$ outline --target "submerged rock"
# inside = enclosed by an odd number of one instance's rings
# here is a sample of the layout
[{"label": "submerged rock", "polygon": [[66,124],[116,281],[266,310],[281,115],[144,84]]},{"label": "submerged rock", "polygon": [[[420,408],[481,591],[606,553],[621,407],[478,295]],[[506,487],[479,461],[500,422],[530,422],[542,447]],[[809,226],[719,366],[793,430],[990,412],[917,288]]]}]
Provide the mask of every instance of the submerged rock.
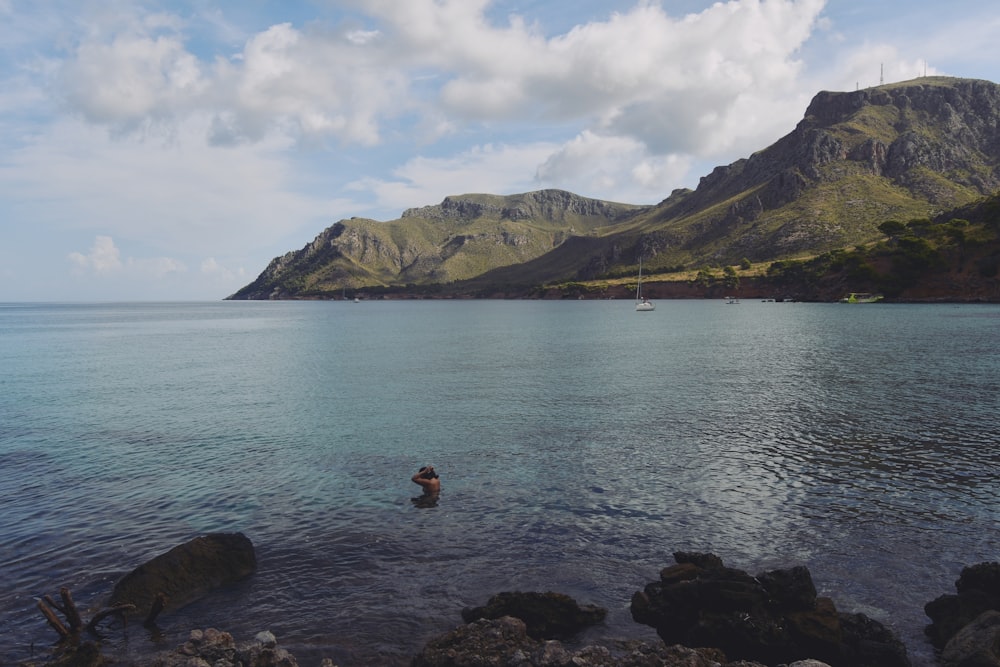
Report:
[{"label": "submerged rock", "polygon": [[567,595],[550,591],[545,593],[535,592],[502,592],[490,598],[486,605],[462,610],[462,618],[467,624],[480,619],[498,619],[505,616],[510,616],[520,619],[526,625],[527,635],[535,639],[565,639],[571,637],[588,626],[602,622],[606,616],[607,610],[593,605],[580,606],[574,599]]},{"label": "submerged rock", "polygon": [[802,566],[752,576],[741,570],[726,567],[714,555],[675,553],[676,564],[662,570],[659,581],[651,583],[632,596],[631,609],[633,619],[654,628],[666,644],[719,647],[730,658],[756,660],[769,664],[789,663],[798,660],[819,659],[837,667],[907,667],[909,663],[904,645],[882,625],[862,614],[840,614],[830,598],[818,597],[808,569]]},{"label": "submerged rock", "polygon": [[253,544],[243,533],[213,533],[195,538],[141,565],[120,580],[113,589],[109,605],[132,604],[136,607],[135,615],[147,617],[153,607],[158,595],[165,596],[164,610],[177,609],[198,599],[218,587],[236,582],[253,574],[256,569],[256,559]]}]

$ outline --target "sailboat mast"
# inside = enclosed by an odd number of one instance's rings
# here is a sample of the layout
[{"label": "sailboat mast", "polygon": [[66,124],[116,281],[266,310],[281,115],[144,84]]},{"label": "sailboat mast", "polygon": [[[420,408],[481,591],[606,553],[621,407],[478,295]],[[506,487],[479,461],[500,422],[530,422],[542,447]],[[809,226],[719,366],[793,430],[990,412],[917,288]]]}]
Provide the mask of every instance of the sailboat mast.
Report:
[{"label": "sailboat mast", "polygon": [[642,260],[640,255],[639,269],[635,301],[638,303],[640,299],[641,289],[641,282]]}]

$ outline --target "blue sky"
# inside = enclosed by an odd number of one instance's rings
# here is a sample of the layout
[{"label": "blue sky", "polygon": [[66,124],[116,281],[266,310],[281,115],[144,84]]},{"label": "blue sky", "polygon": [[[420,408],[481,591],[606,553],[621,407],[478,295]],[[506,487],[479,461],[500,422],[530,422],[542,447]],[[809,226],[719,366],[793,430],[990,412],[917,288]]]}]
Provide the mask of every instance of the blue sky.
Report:
[{"label": "blue sky", "polygon": [[858,88],[936,74],[1000,81],[1000,10],[984,0],[897,0],[555,1],[531,0],[232,0],[0,0],[0,301],[217,300],[253,280],[274,257],[301,247],[338,219],[356,216],[391,221],[407,208],[439,203],[445,196],[473,192],[509,194],[553,187],[587,196],[630,203],[657,203],[678,187],[692,187],[713,168],[762,149],[793,129],[815,92]]}]

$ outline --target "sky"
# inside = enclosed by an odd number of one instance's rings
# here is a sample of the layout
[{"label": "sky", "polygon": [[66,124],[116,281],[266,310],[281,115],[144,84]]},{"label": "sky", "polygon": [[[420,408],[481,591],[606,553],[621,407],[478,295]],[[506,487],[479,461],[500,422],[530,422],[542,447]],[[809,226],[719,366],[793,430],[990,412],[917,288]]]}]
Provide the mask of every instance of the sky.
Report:
[{"label": "sky", "polygon": [[224,298],[255,279],[273,258],[303,247],[327,227],[344,218],[397,219],[406,208],[437,204],[446,196],[468,193],[517,194],[551,187],[626,204],[656,204],[678,187],[694,188],[712,168],[750,155],[792,131],[819,90],[846,91],[933,74],[1000,81],[1000,10],[986,0],[730,0],[726,3],[691,0],[120,0],[0,0],[0,302],[212,301]]}]

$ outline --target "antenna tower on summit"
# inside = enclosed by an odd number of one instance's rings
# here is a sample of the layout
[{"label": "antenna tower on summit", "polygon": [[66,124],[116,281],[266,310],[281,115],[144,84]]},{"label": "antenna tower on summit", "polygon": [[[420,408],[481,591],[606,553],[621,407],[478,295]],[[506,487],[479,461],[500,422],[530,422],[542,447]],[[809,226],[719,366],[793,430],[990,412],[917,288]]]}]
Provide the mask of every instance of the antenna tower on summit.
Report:
[{"label": "antenna tower on summit", "polygon": [[880,86],[885,84],[884,83],[884,64],[880,65]]}]

